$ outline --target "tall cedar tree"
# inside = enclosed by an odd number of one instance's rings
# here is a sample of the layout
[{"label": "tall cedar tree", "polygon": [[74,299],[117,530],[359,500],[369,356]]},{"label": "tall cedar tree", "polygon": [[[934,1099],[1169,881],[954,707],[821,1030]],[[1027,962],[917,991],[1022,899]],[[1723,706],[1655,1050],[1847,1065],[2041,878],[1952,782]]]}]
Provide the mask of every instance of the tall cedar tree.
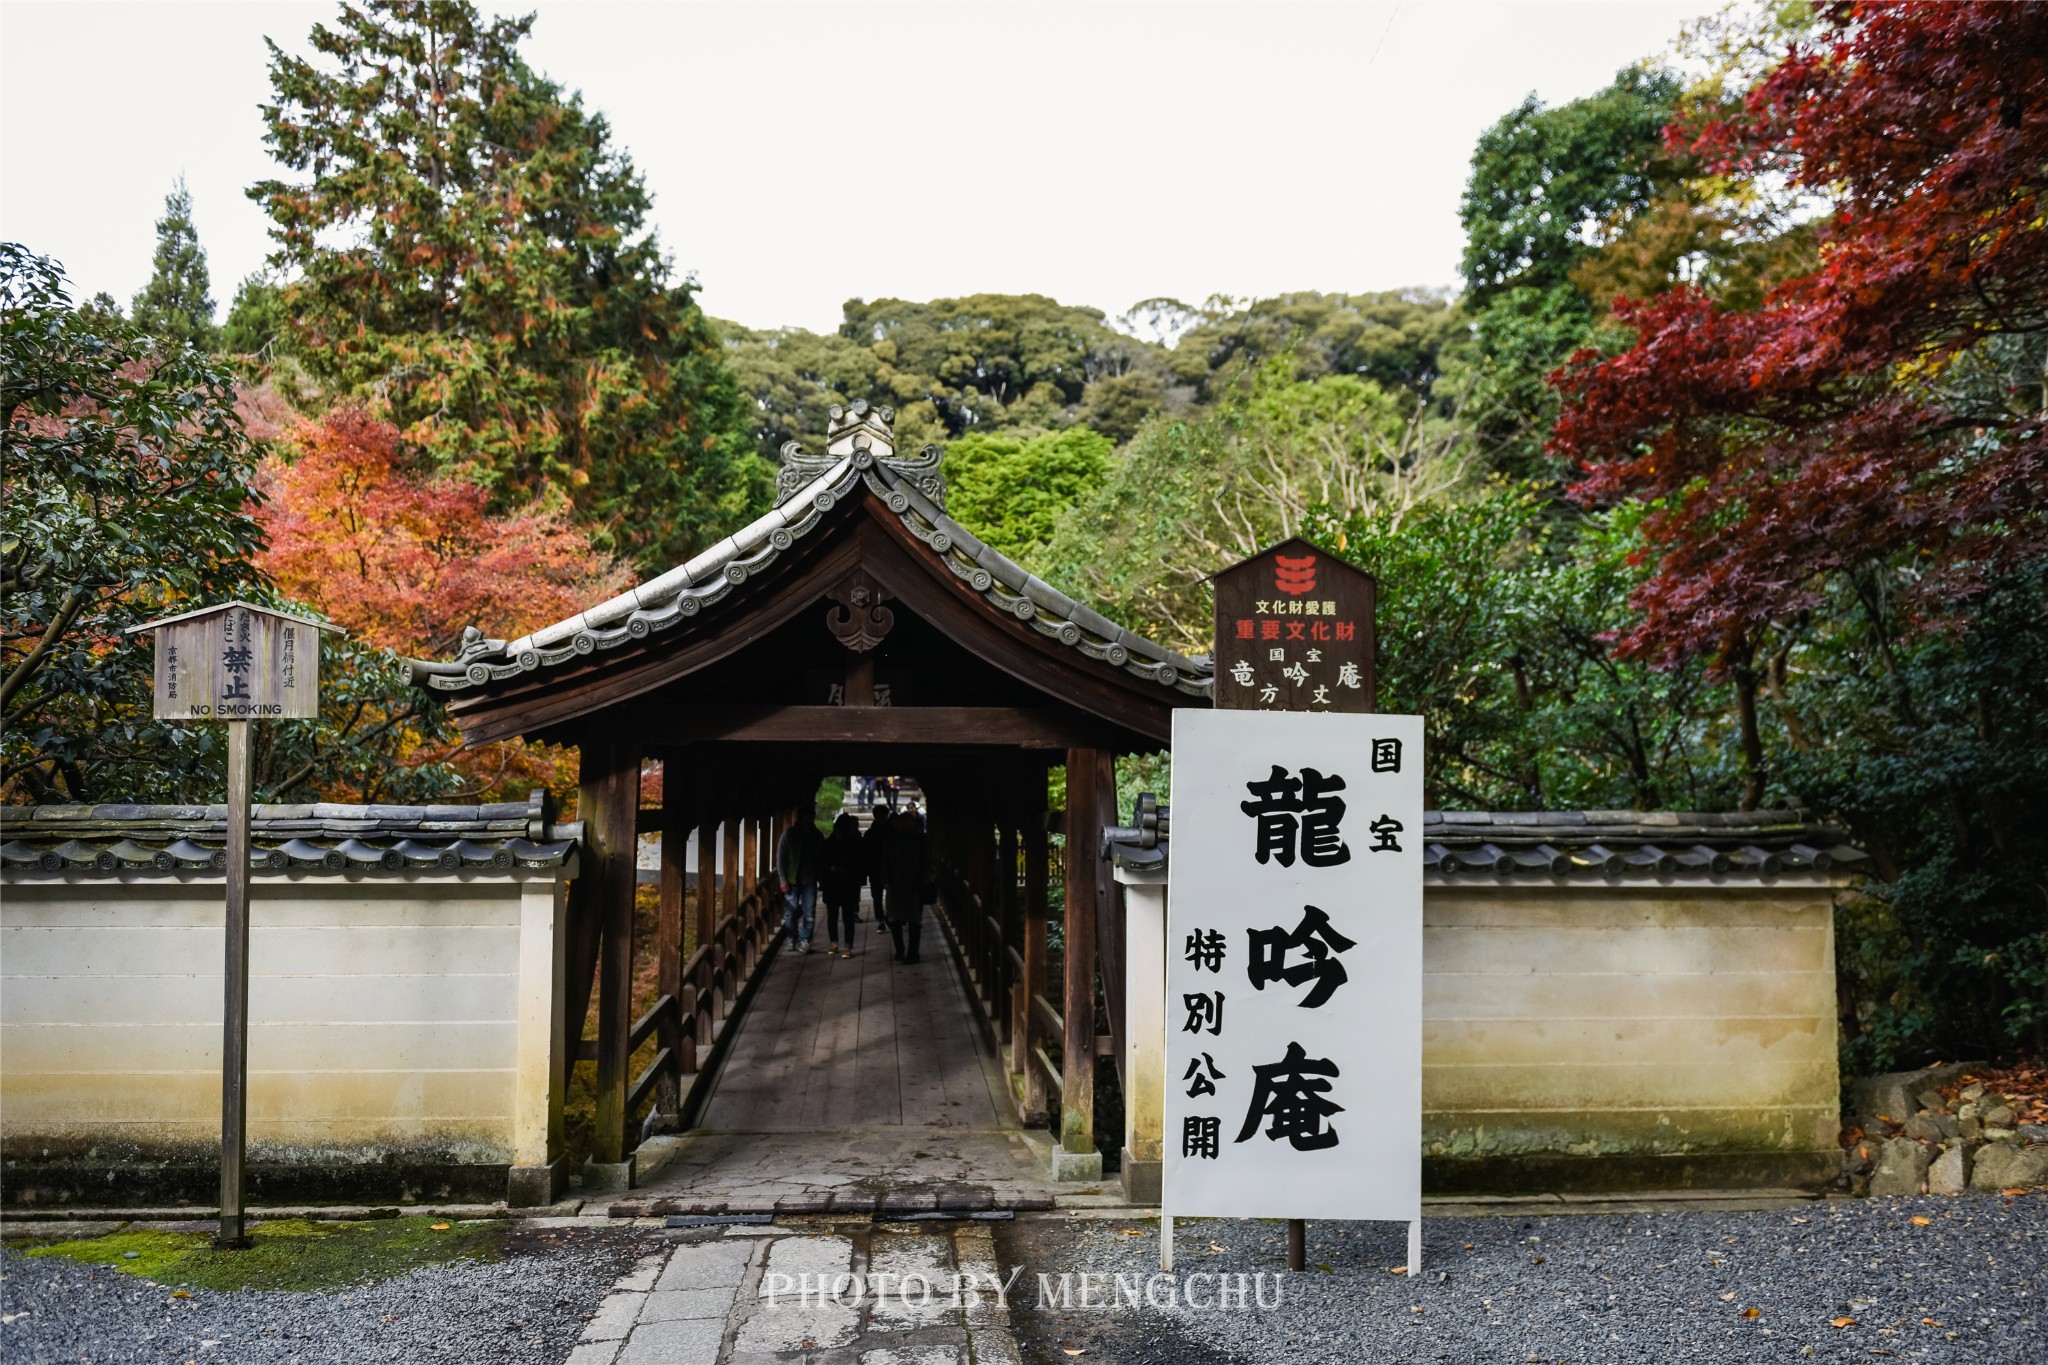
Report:
[{"label": "tall cedar tree", "polygon": [[605,543],[649,568],[666,567],[766,504],[772,471],[750,451],[738,394],[688,280],[678,285],[646,219],[651,201],[631,161],[611,144],[607,121],[525,63],[518,51],[532,18],[486,21],[461,0],[375,0],[342,6],[338,24],[314,27],[309,60],[270,46],[274,102],[263,109],[273,155],[302,179],[265,181],[249,191],[269,212],[297,348],[315,378],[390,420],[439,467],[487,484],[503,505],[557,491]]},{"label": "tall cedar tree", "polygon": [[220,334],[215,322],[208,265],[192,219],[192,199],[182,175],[166,198],[164,215],[156,223],[157,242],[150,279],[133,300],[130,319],[145,333],[173,344],[188,344],[208,354],[218,349]]}]

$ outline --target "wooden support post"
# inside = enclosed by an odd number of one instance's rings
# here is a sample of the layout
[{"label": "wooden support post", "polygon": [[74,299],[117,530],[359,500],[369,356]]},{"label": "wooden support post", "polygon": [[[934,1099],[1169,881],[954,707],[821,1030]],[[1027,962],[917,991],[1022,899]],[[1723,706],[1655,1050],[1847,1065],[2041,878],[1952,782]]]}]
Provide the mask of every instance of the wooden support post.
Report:
[{"label": "wooden support post", "polygon": [[1013,1015],[1013,1041],[1013,1065],[1022,1071],[1023,1085],[1020,1101],[1025,1123],[1033,1127],[1047,1123],[1050,1103],[1048,1080],[1034,1054],[1045,1038],[1031,1002],[1048,991],[1048,906],[1049,835],[1045,827],[1045,773],[1037,776],[1037,798],[1030,825],[1025,829],[1025,876],[1022,955],[1025,969]]},{"label": "wooden support post", "polygon": [[[681,775],[673,758],[664,763],[664,803],[660,823],[660,874],[657,937],[658,965],[658,995],[680,1000],[683,993],[685,882],[689,828],[685,819]],[[678,1016],[673,1009],[657,1026],[658,1047],[679,1056],[683,1037]],[[674,1116],[679,1110],[679,1095],[672,1073],[656,1083],[656,1110]]]},{"label": "wooden support post", "polygon": [[721,902],[720,920],[737,913],[741,893],[740,884],[740,870],[742,845],[739,820],[728,817],[723,823],[723,863],[720,880]]},{"label": "wooden support post", "polygon": [[1089,865],[1093,869],[1097,920],[1097,942],[1102,992],[1112,1044],[1112,1053],[1120,1084],[1128,1083],[1125,1074],[1127,929],[1120,890],[1116,884],[1113,863],[1100,855],[1100,827],[1119,823],[1120,813],[1117,806],[1113,755],[1102,754],[1095,775],[1097,820]]},{"label": "wooden support post", "polygon": [[1055,1179],[1092,1180],[1100,1179],[1100,1157],[1094,1137],[1095,991],[1099,897],[1097,864],[1104,816],[1102,774],[1109,765],[1109,755],[1093,748],[1075,748],[1067,750],[1067,804],[1065,862],[1064,982],[1062,1020],[1065,1033],[1062,1068],[1061,1154],[1070,1159],[1055,1162]]},{"label": "wooden support post", "polygon": [[594,739],[583,747],[580,806],[585,826],[585,846],[598,887],[592,905],[599,919],[600,948],[598,969],[599,1027],[592,1152],[585,1173],[586,1189],[625,1188],[631,1184],[626,1128],[626,1111],[632,1006],[633,901],[636,876],[636,830],[639,800],[640,754],[638,745],[614,739]]},{"label": "wooden support post", "polygon": [[742,872],[741,891],[743,897],[752,894],[759,880],[760,840],[760,820],[756,817],[744,820],[742,824],[742,835],[744,843],[741,861]]},{"label": "wooden support post", "polygon": [[244,1226],[247,1079],[249,919],[249,823],[253,768],[251,723],[245,720],[228,721],[228,765],[222,1097],[220,1215],[215,1245],[223,1249],[243,1249],[249,1245]]},{"label": "wooden support post", "polygon": [[[996,907],[994,912],[1003,929],[995,957],[997,974],[993,1004],[998,1017],[999,1041],[1011,1045],[1010,1067],[1013,1072],[1018,1069],[1020,1058],[1016,1046],[1016,1004],[1021,995],[1020,982],[1012,979],[1011,951],[1020,949],[1021,938],[1016,880],[1018,845],[1014,818],[1006,804],[999,827],[995,876]],[[1007,996],[1004,990],[1005,982],[1009,989]]]},{"label": "wooden support post", "polygon": [[718,880],[716,872],[718,845],[718,824],[712,820],[701,819],[697,828],[697,872],[693,890],[695,907],[695,946],[700,949],[711,942],[715,931]]}]

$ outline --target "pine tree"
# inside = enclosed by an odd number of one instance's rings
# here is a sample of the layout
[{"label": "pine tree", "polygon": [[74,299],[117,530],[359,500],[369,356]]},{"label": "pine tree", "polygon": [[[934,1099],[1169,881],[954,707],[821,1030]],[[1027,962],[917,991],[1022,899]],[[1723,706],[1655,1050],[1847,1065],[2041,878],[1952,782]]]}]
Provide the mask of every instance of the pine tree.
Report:
[{"label": "pine tree", "polygon": [[737,388],[689,281],[678,282],[646,218],[652,202],[632,161],[612,144],[607,120],[528,65],[518,51],[532,20],[482,18],[467,0],[364,0],[312,31],[310,59],[270,47],[274,102],[263,109],[273,155],[301,179],[264,181],[249,192],[269,213],[292,348],[316,380],[399,427],[407,445],[493,489],[503,507],[531,498],[565,497],[603,543],[651,568],[668,567],[767,503],[773,471],[750,447]]},{"label": "pine tree", "polygon": [[182,175],[166,198],[164,215],[156,223],[157,243],[150,280],[132,301],[131,319],[143,332],[168,342],[188,344],[209,354],[219,346],[219,331],[215,324],[207,260],[192,221],[192,199]]}]

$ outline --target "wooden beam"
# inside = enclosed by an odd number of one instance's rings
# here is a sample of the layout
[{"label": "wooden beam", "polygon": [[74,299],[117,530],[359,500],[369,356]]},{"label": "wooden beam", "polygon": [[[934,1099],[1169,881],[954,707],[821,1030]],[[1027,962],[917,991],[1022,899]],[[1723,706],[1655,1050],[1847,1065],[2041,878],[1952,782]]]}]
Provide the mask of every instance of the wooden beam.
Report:
[{"label": "wooden beam", "polygon": [[639,806],[640,750],[630,740],[594,740],[581,751],[584,772],[580,808],[585,827],[585,855],[597,875],[596,905],[600,942],[598,969],[599,1027],[592,1162],[614,1165],[626,1159],[626,1104],[632,1020],[632,924],[637,855],[635,833]]},{"label": "wooden beam", "polygon": [[1062,750],[1076,743],[1114,743],[1112,727],[1092,717],[1063,715],[1054,709],[998,707],[892,707],[683,705],[646,702],[634,708],[634,729],[646,743],[664,745],[714,741],[786,743],[864,743],[939,746],[973,745]]},{"label": "wooden beam", "polygon": [[1110,755],[1097,749],[1077,748],[1068,751],[1065,863],[1064,989],[1061,1013],[1064,1029],[1061,1143],[1067,1153],[1084,1154],[1096,1151],[1093,1124],[1093,1091],[1098,898],[1097,873],[1104,813],[1102,773],[1111,766]]}]

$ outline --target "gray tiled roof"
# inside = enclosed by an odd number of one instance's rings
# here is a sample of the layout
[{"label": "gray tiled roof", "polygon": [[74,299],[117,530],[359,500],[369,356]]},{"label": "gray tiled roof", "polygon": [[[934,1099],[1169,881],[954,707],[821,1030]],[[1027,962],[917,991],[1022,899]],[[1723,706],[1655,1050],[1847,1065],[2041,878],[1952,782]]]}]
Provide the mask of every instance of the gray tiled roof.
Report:
[{"label": "gray tiled roof", "polygon": [[[1827,879],[1865,871],[1869,860],[1842,828],[1811,821],[1804,811],[1782,810],[1722,813],[1680,813],[1617,811],[1516,812],[1425,812],[1422,841],[1429,884],[1519,882],[1647,882],[1666,883]],[[1166,837],[1145,848],[1132,830],[1112,831],[1111,853],[1119,862],[1136,869],[1161,870],[1170,855]]]},{"label": "gray tiled roof", "polygon": [[792,443],[785,449],[777,507],[685,564],[581,613],[515,640],[498,640],[469,633],[457,658],[449,661],[411,661],[413,682],[444,691],[462,691],[564,664],[683,626],[720,603],[736,586],[766,569],[786,550],[818,528],[833,510],[868,492],[883,502],[950,572],[966,582],[995,610],[1102,664],[1196,698],[1210,695],[1214,674],[1210,658],[1184,656],[1125,629],[1053,588],[983,542],[945,513],[943,480],[936,446],[899,459],[894,453],[890,411],[856,403],[848,410],[833,409],[826,456],[810,456]]},{"label": "gray tiled roof", "polygon": [[[254,806],[251,814],[251,863],[258,871],[451,873],[466,870],[554,869],[568,863],[575,853],[581,826],[551,824],[544,794],[536,791],[528,802],[421,806],[319,804]],[[225,806],[109,805],[0,806],[0,864],[11,874],[80,872],[99,875],[203,873],[225,869],[226,810]]]}]

